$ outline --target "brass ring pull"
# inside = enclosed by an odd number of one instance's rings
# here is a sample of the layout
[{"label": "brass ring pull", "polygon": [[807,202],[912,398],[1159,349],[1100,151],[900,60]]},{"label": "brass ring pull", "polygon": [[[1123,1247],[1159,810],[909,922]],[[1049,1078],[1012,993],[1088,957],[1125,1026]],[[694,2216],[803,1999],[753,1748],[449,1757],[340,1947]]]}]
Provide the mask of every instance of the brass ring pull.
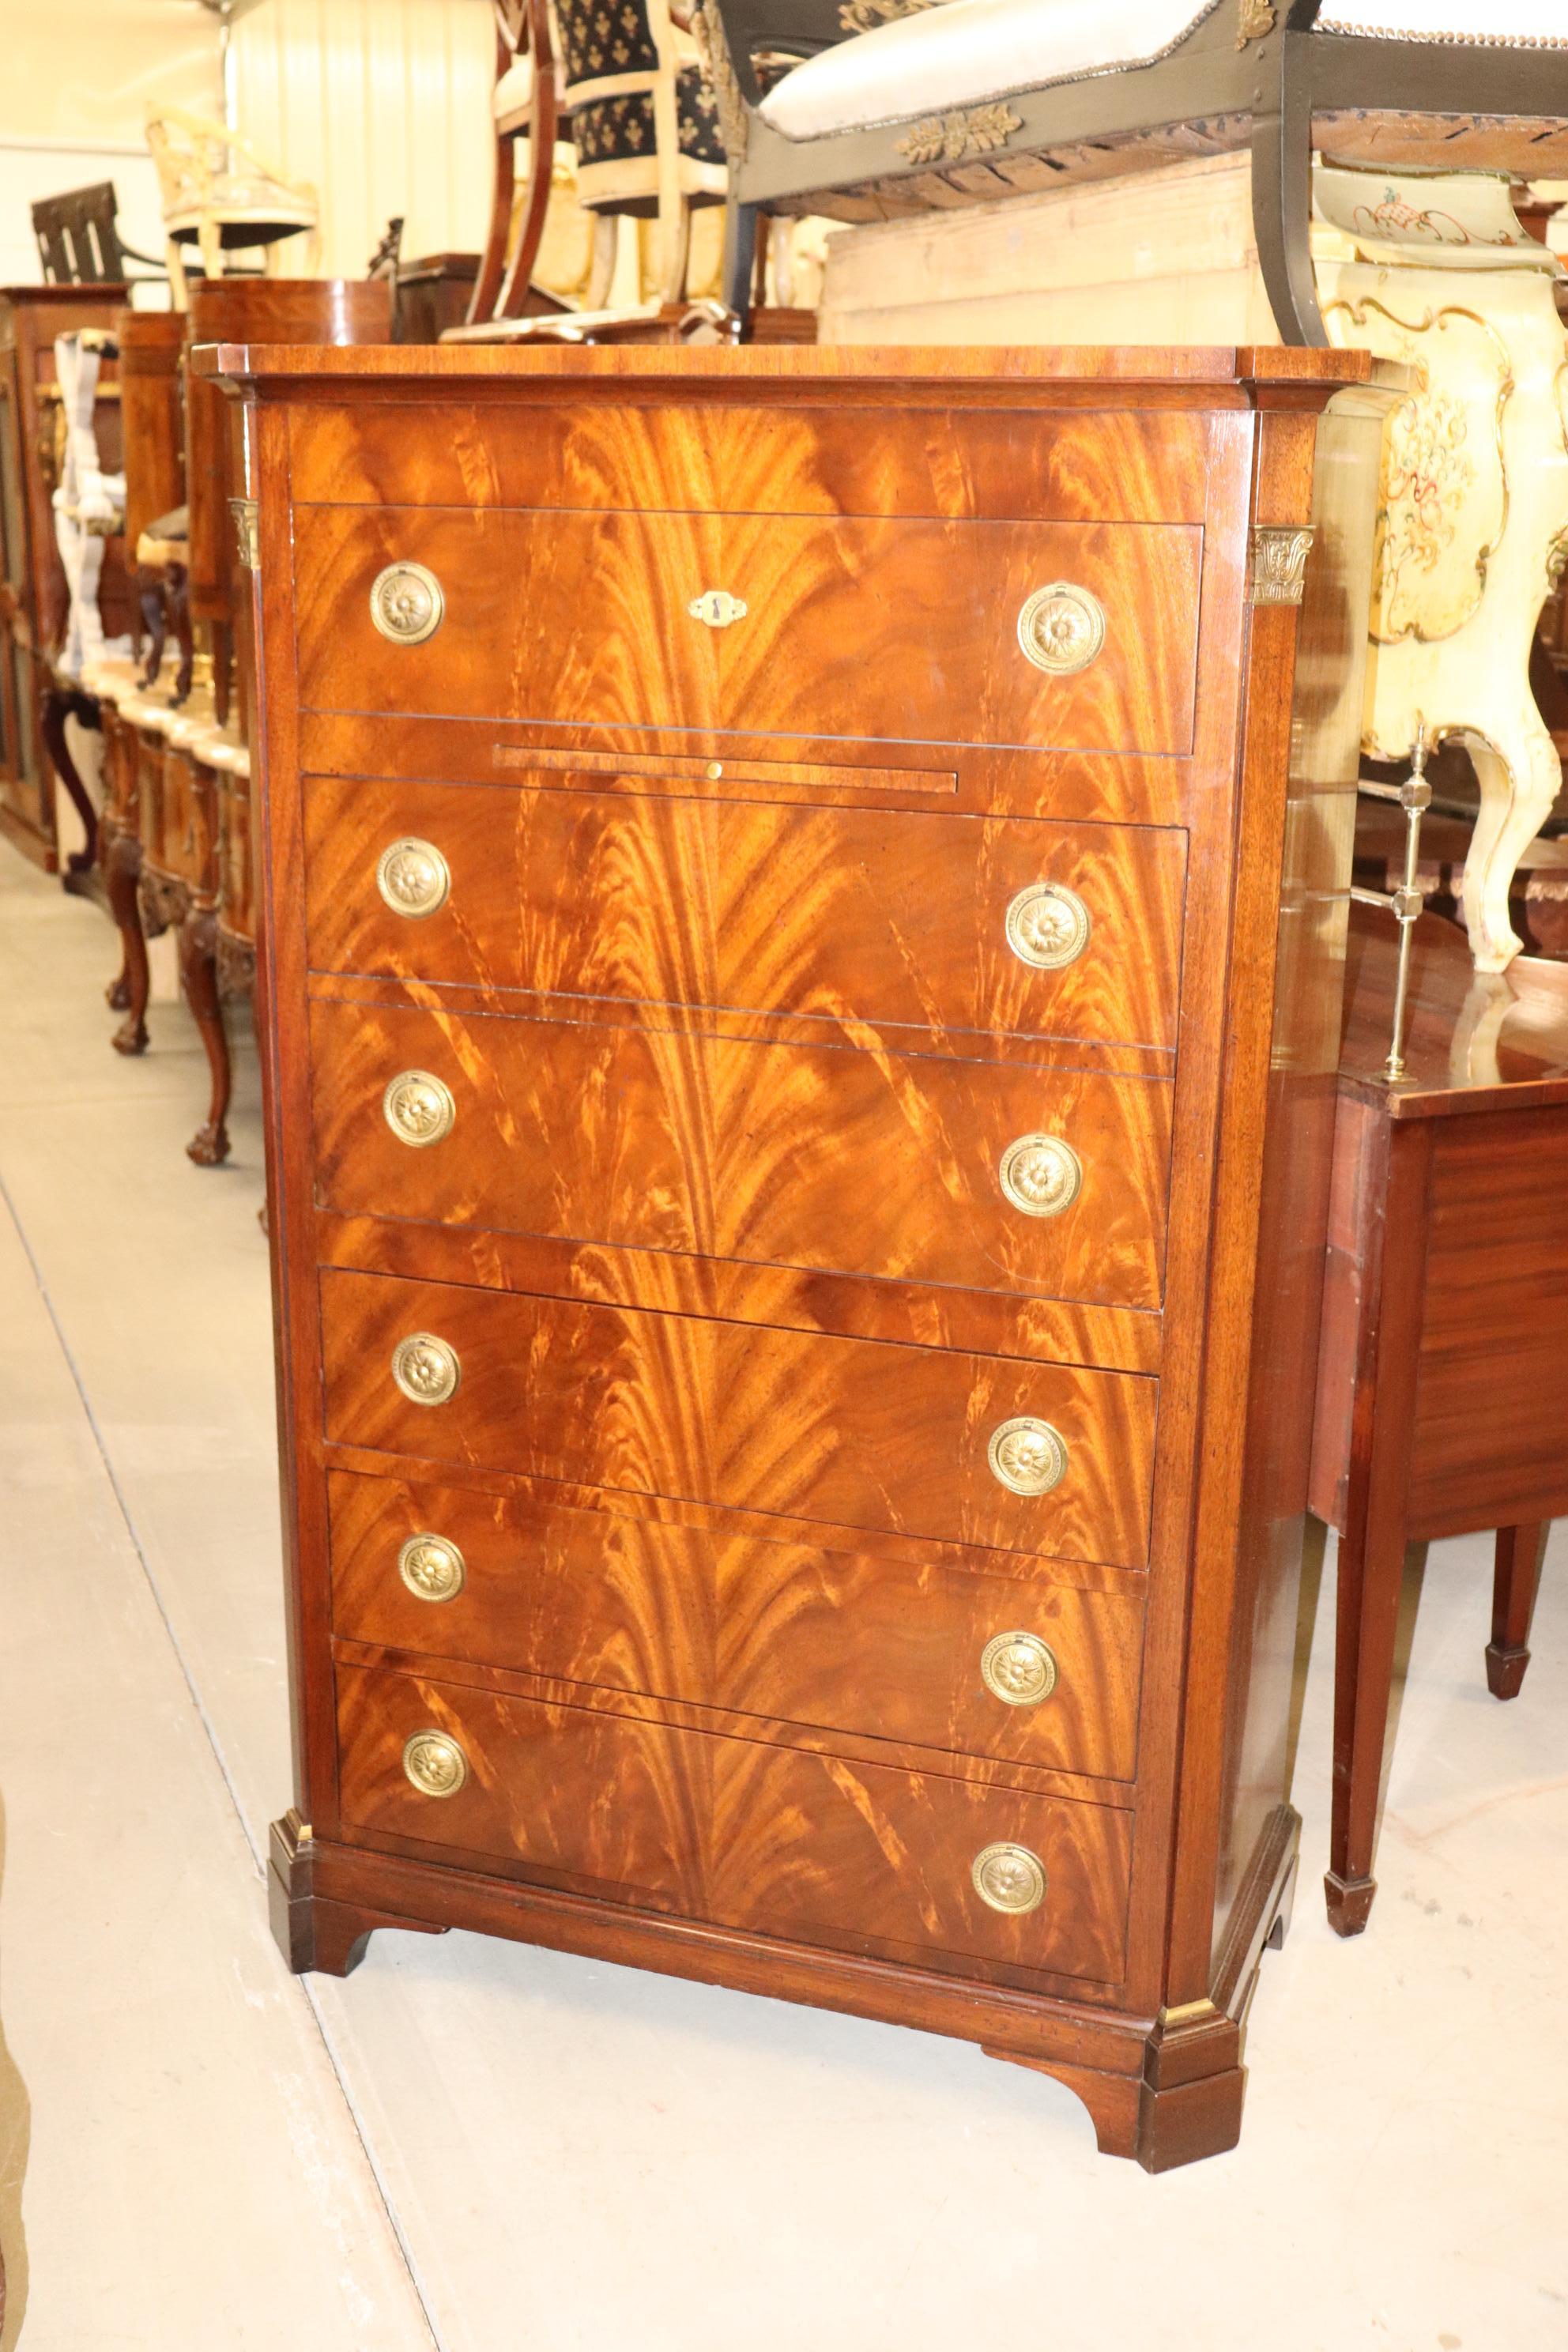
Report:
[{"label": "brass ring pull", "polygon": [[995,1479],[1012,1492],[1024,1496],[1037,1496],[1053,1489],[1067,1473],[1069,1451],[1059,1432],[1046,1421],[1031,1416],[1019,1416],[1001,1423],[992,1432],[987,1449],[988,1465]]},{"label": "brass ring pull", "polygon": [[410,836],[395,841],[381,854],[376,869],[376,885],[384,902],[395,914],[411,919],[424,919],[437,912],[448,897],[451,877],[447,864],[438,848],[425,839]]},{"label": "brass ring pull", "polygon": [[1103,607],[1090,591],[1070,582],[1058,581],[1032,593],[1020,610],[1017,624],[1018,643],[1026,658],[1037,668],[1055,676],[1074,674],[1089,667],[1100,652],[1106,637],[1106,617]]},{"label": "brass ring pull", "polygon": [[447,1401],[456,1393],[460,1381],[460,1363],[455,1350],[443,1340],[428,1333],[414,1333],[398,1343],[392,1359],[392,1373],[399,1390],[410,1402],[422,1406],[436,1406]]},{"label": "brass ring pull", "polygon": [[1004,1914],[1021,1915],[1034,1911],[1044,1901],[1047,1882],[1043,1863],[1028,1847],[1001,1841],[985,1847],[973,1861],[971,1875],[974,1890],[990,1908]]},{"label": "brass ring pull", "polygon": [[388,1083],[383,1097],[384,1118],[395,1137],[412,1149],[426,1149],[445,1138],[455,1125],[456,1105],[450,1090],[439,1077],[427,1071],[411,1068],[397,1075]]},{"label": "brass ring pull", "polygon": [[468,1777],[468,1760],[458,1743],[447,1734],[431,1728],[414,1733],[404,1745],[402,1767],[410,1783],[424,1795],[437,1799],[450,1798],[459,1791]]},{"label": "brass ring pull", "polygon": [[997,1170],[1004,1196],[1025,1215],[1041,1220],[1065,1213],[1077,1198],[1083,1181],[1082,1164],[1074,1150],[1061,1137],[1038,1131],[1017,1138],[1005,1148]]},{"label": "brass ring pull", "polygon": [[1014,898],[1005,915],[1005,930],[1008,945],[1020,961],[1037,969],[1059,969],[1075,961],[1088,945],[1091,921],[1083,899],[1065,885],[1043,882],[1029,886]]},{"label": "brass ring pull", "polygon": [[403,1583],[418,1599],[432,1602],[447,1602],[461,1592],[466,1580],[466,1561],[458,1547],[450,1539],[422,1531],[407,1538],[399,1549],[397,1565]]},{"label": "brass ring pull", "polygon": [[435,574],[425,566],[409,561],[388,565],[378,574],[370,590],[370,613],[377,631],[395,645],[410,646],[427,641],[440,626],[445,612],[444,593]]},{"label": "brass ring pull", "polygon": [[1050,1697],[1058,1680],[1058,1663],[1048,1645],[1037,1635],[1027,1632],[1011,1631],[996,1634],[986,1643],[981,1657],[981,1677],[987,1690],[1005,1706],[1032,1706]]}]

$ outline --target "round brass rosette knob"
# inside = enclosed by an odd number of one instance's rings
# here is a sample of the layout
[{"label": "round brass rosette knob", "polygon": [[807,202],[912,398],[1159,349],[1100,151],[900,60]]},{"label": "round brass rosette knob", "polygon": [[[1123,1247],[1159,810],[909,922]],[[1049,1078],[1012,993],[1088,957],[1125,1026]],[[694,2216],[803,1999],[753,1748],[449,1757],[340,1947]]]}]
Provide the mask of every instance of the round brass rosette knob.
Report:
[{"label": "round brass rosette knob", "polygon": [[447,1401],[456,1393],[460,1379],[460,1363],[455,1350],[442,1339],[426,1333],[415,1333],[399,1341],[392,1359],[393,1376],[399,1389],[413,1403],[433,1407]]},{"label": "round brass rosette knob", "polygon": [[1015,1631],[999,1633],[987,1643],[981,1656],[981,1675],[986,1688],[1004,1704],[1013,1706],[1032,1706],[1049,1697],[1057,1684],[1058,1667],[1053,1652],[1037,1634]]},{"label": "round brass rosette knob", "polygon": [[1084,669],[1098,656],[1106,638],[1105,611],[1091,592],[1075,583],[1060,581],[1045,586],[1027,598],[1018,615],[1017,636],[1024,654],[1037,667],[1052,675],[1068,675]]},{"label": "round brass rosette knob", "polygon": [[1035,1497],[1054,1489],[1067,1471],[1068,1455],[1066,1441],[1050,1423],[1029,1415],[1006,1420],[991,1433],[986,1454],[993,1475],[1013,1493]]},{"label": "round brass rosette knob", "polygon": [[1042,1132],[1017,1137],[1005,1150],[999,1163],[999,1180],[1005,1195],[1023,1214],[1037,1218],[1048,1218],[1059,1214],[1071,1205],[1082,1186],[1083,1170],[1076,1151],[1060,1137]]},{"label": "round brass rosette knob", "polygon": [[435,845],[417,837],[406,837],[392,843],[381,855],[376,870],[377,887],[385,903],[396,915],[418,919],[432,915],[445,903],[450,888],[450,873],[446,860]]},{"label": "round brass rosette knob", "polygon": [[1067,886],[1047,882],[1028,886],[1011,901],[1005,918],[1005,934],[1012,951],[1023,961],[1037,969],[1058,969],[1073,962],[1082,953],[1090,934],[1090,919],[1083,900]]},{"label": "round brass rosette knob", "polygon": [[384,1093],[383,1108],[387,1125],[401,1142],[417,1150],[433,1145],[452,1131],[457,1109],[452,1093],[440,1078],[426,1071],[413,1069],[397,1074],[388,1084]]},{"label": "round brass rosette knob", "polygon": [[1003,1841],[988,1846],[976,1855],[972,1865],[972,1881],[977,1894],[988,1906],[1003,1914],[1025,1915],[1038,1907],[1047,1893],[1047,1874],[1040,1860],[1029,1848]]},{"label": "round brass rosette knob", "polygon": [[427,1532],[419,1532],[405,1541],[398,1554],[398,1570],[406,1588],[419,1599],[432,1602],[446,1602],[457,1597],[466,1581],[466,1565],[463,1554],[453,1541]]},{"label": "round brass rosette knob", "polygon": [[442,623],[445,608],[444,593],[435,574],[421,564],[402,561],[381,571],[370,590],[370,610],[374,625],[384,637],[400,646],[415,646],[430,638]]},{"label": "round brass rosette knob", "polygon": [[468,1775],[468,1760],[457,1741],[441,1731],[427,1729],[414,1733],[404,1745],[403,1768],[408,1781],[423,1794],[438,1799],[451,1798],[463,1787]]}]

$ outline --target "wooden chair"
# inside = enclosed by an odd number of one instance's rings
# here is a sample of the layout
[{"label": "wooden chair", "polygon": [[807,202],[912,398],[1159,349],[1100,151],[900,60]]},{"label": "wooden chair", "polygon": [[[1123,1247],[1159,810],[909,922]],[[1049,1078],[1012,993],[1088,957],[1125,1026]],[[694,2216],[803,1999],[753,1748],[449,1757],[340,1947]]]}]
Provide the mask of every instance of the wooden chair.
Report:
[{"label": "wooden chair", "polygon": [[815,213],[868,221],[1136,171],[1194,154],[1250,147],[1256,244],[1274,316],[1287,343],[1325,344],[1308,244],[1313,147],[1340,163],[1508,169],[1536,179],[1568,171],[1568,35],[1559,0],[1497,0],[1483,27],[1473,0],[1133,0],[1098,11],[1077,0],[700,0],[732,170],[725,294],[739,308],[750,293],[758,213]]},{"label": "wooden chair", "polygon": [[669,0],[555,0],[564,73],[564,95],[577,161],[578,198],[585,209],[607,218],[619,215],[658,221],[658,294],[661,304],[677,304],[684,294],[692,208],[725,201],[729,182],[717,99],[694,35],[676,21]]},{"label": "wooden chair", "polygon": [[[527,307],[531,273],[544,232],[562,111],[562,90],[549,0],[494,0],[497,26],[497,78],[494,100],[496,164],[489,235],[467,313],[470,325],[522,316]],[[527,161],[522,205],[516,205],[518,142],[526,141]]]},{"label": "wooden chair", "polygon": [[[187,289],[182,246],[195,246],[208,280],[223,276],[226,256],[236,251],[262,248],[269,273],[275,248],[283,241],[308,231],[314,237],[320,218],[316,190],[305,183],[289,184],[268,165],[247,141],[228,126],[165,103],[148,108],[146,134],[159,178],[167,240],[168,265],[175,310],[187,308]],[[314,247],[305,275],[315,268]]]}]

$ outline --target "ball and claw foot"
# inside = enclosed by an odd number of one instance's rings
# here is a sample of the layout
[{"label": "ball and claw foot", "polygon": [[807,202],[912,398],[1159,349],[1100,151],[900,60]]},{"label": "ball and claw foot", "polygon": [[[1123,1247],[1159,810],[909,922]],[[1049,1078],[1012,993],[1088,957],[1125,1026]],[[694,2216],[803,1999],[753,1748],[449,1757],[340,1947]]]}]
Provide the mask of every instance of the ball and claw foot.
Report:
[{"label": "ball and claw foot", "polygon": [[130,1009],[131,1002],[130,985],[126,974],[121,971],[108,985],[105,992],[105,999],[110,1010],[122,1013]]},{"label": "ball and claw foot", "polygon": [[144,1024],[132,1013],[113,1034],[110,1041],[114,1050],[123,1055],[137,1055],[146,1051],[150,1037]]},{"label": "ball and claw foot", "polygon": [[201,1129],[186,1146],[187,1155],[195,1164],[211,1167],[221,1165],[230,1151],[230,1142],[225,1127],[207,1124]]}]

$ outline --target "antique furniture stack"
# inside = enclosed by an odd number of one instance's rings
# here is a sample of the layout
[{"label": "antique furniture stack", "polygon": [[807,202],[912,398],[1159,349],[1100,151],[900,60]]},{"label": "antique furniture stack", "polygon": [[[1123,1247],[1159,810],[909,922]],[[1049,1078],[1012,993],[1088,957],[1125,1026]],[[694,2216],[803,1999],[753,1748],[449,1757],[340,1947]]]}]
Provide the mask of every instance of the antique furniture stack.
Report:
[{"label": "antique furniture stack", "polygon": [[252,278],[195,283],[187,313],[122,312],[119,331],[136,394],[128,419],[128,513],[149,521],[184,497],[188,506],[185,590],[193,625],[203,640],[195,683],[184,695],[168,671],[140,680],[127,662],[101,666],[91,681],[106,713],[105,875],[122,943],[122,967],[109,994],[125,1016],[112,1041],[125,1054],[145,1050],[149,976],[145,940],[172,928],[177,932],[182,987],[207,1053],[211,1087],[208,1114],[186,1148],[195,1161],[213,1166],[227,1157],[231,1070],[223,1001],[248,990],[254,964],[254,921],[248,803],[249,741],[254,698],[247,593],[237,593],[250,539],[233,415],[214,385],[184,379],[188,345],[247,332],[304,343],[390,337],[392,289],[388,281]]},{"label": "antique furniture stack", "polygon": [[[0,289],[0,831],[47,872],[59,870],[51,740],[63,747],[63,723],[71,690],[54,667],[66,630],[70,596],[57,541],[52,494],[59,480],[65,418],[53,348],[58,335],[84,330],[108,331],[124,298],[123,287],[100,284],[81,287],[48,285]],[[98,592],[106,632],[114,636],[132,627],[132,593],[118,537],[107,545]],[[111,360],[101,367],[94,406],[99,445],[107,469],[118,469],[121,454],[118,382]],[[59,772],[82,815],[91,853],[94,814],[67,759]]]},{"label": "antique furniture stack", "polygon": [[264,1056],[298,1759],[297,1806],[274,1833],[275,1916],[293,1965],[346,1971],[374,1928],[471,1927],[954,2033],[1070,2084],[1106,2147],[1159,2168],[1231,2145],[1240,2126],[1242,2026],[1263,1943],[1281,1927],[1297,1860],[1285,1755],[1323,1249],[1371,531],[1384,390],[1365,354],[1207,352],[748,352],[272,350],[201,352],[238,389],[257,523]]}]

